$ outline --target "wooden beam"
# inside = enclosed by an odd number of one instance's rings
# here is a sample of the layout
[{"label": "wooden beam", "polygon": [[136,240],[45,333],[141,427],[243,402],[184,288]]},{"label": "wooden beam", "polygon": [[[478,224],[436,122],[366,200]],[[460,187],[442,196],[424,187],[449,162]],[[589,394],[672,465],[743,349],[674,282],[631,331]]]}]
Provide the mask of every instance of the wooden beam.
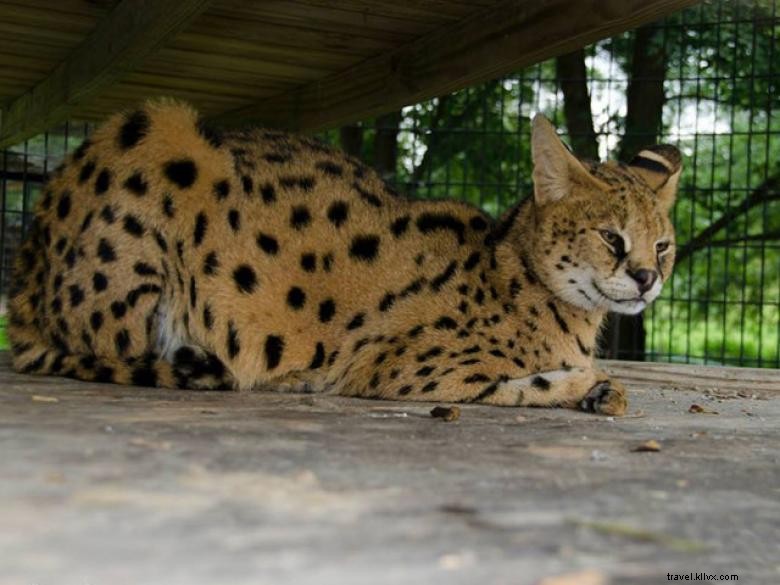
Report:
[{"label": "wooden beam", "polygon": [[228,126],[256,123],[308,131],[331,127],[376,115],[501,76],[652,21],[696,3],[701,0],[514,0],[502,2],[456,24],[439,29],[391,52],[370,59],[350,68],[282,94],[219,116],[214,120]]},{"label": "wooden beam", "polygon": [[73,110],[134,69],[145,59],[205,10],[212,0],[122,0],[96,27],[72,53],[46,77],[26,93],[13,100],[2,112],[0,127],[0,148],[17,143],[56,124],[66,120]]}]

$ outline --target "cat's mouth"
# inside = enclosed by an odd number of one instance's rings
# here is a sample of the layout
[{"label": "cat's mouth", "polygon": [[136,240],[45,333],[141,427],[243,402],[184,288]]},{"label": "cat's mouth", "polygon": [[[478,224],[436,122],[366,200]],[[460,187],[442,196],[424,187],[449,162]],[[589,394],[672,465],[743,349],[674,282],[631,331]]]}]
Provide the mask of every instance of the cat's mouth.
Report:
[{"label": "cat's mouth", "polygon": [[597,284],[595,280],[590,280],[593,287],[602,297],[611,302],[616,303],[646,303],[646,301],[643,297],[639,296],[634,297],[625,299],[621,299],[615,298],[609,295]]}]

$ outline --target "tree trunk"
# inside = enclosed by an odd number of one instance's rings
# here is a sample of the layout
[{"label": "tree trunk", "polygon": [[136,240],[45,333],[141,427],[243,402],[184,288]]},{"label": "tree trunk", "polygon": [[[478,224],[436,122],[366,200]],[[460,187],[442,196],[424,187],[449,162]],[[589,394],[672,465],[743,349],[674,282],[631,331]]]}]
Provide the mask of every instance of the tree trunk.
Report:
[{"label": "tree trunk", "polygon": [[630,74],[627,92],[627,112],[625,122],[625,132],[619,148],[619,159],[627,161],[645,146],[656,142],[661,131],[663,107],[665,102],[664,85],[667,61],[661,30],[652,24],[637,29],[634,43]]},{"label": "tree trunk", "polygon": [[360,126],[354,125],[340,127],[339,134],[340,146],[346,153],[360,159],[363,157],[363,130]]},{"label": "tree trunk", "polygon": [[393,183],[396,175],[398,152],[397,139],[399,126],[401,119],[401,111],[396,111],[384,115],[377,118],[375,124],[376,131],[374,147],[374,166],[384,180]]},{"label": "tree trunk", "polygon": [[575,154],[580,157],[594,160],[598,160],[598,145],[592,117],[591,100],[587,85],[587,74],[584,49],[581,49],[556,58],[556,77],[564,96],[563,108],[570,141]]}]

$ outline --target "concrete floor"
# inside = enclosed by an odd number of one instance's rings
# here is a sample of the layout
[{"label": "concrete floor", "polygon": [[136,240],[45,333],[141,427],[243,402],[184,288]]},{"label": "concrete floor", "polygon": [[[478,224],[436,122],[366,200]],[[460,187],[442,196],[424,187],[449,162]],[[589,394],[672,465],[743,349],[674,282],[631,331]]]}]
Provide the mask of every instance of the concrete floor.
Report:
[{"label": "concrete floor", "polygon": [[[535,584],[546,578],[591,569],[590,574],[547,583],[627,583],[643,585],[667,583],[667,573],[737,574],[741,583],[780,584],[780,373],[708,369],[690,370],[655,368],[621,366],[631,388],[631,415],[616,420],[572,411],[465,406],[456,423],[430,418],[431,405],[369,401],[321,396],[164,391],[81,383],[60,379],[19,376],[9,372],[7,356],[0,356],[0,583],[25,585],[146,584],[304,584],[477,583]],[[650,438],[660,442],[660,452],[632,451]],[[719,414],[689,413],[692,403]]]}]

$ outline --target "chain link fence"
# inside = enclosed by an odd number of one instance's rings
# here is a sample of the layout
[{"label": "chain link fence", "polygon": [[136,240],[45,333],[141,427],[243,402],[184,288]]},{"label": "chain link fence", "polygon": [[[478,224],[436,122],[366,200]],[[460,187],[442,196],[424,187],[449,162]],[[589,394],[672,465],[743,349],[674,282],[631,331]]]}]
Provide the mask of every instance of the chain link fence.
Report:
[{"label": "chain link fence", "polygon": [[[627,159],[647,143],[666,142],[677,145],[685,155],[685,169],[673,217],[678,237],[678,263],[674,274],[656,303],[639,318],[611,318],[603,339],[603,355],[619,358],[780,368],[780,64],[778,0],[706,2],[658,22],[540,64],[505,78],[405,108],[378,118],[324,133],[323,137],[372,164],[399,189],[421,198],[451,197],[471,201],[496,216],[531,192],[530,119],[539,110],[551,118],[577,153],[583,157]],[[12,258],[30,220],[30,212],[46,175],[90,132],[87,124],[70,123],[3,152],[0,162],[2,221],[0,228],[0,348],[6,344],[3,331]]]}]

